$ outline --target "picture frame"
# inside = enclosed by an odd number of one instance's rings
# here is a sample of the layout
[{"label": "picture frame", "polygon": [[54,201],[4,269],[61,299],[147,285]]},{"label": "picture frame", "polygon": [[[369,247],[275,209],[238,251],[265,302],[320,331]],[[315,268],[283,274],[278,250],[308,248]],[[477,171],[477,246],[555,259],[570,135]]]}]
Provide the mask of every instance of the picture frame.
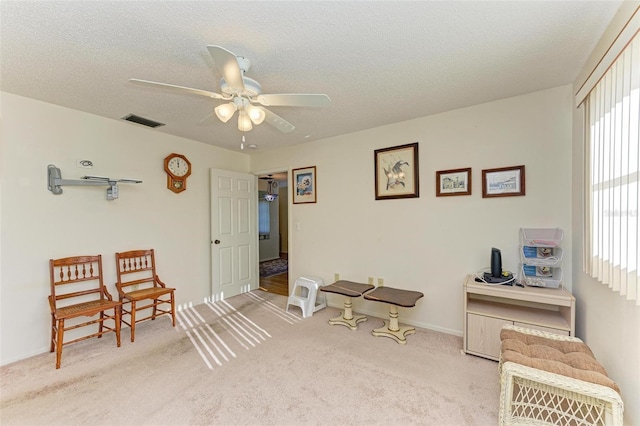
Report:
[{"label": "picture frame", "polygon": [[472,168],[461,168],[459,169],[455,169],[439,171],[436,171],[436,197],[446,196],[472,195]]},{"label": "picture frame", "polygon": [[523,196],[526,194],[525,181],[525,165],[515,166],[482,170],[482,182],[483,198],[517,196]]},{"label": "picture frame", "polygon": [[375,150],[374,152],[375,184],[375,200],[410,198],[419,198],[419,167],[418,142],[408,144]]},{"label": "picture frame", "polygon": [[316,166],[310,166],[308,167],[292,169],[292,179],[293,183],[292,188],[293,195],[292,199],[293,204],[317,203]]}]

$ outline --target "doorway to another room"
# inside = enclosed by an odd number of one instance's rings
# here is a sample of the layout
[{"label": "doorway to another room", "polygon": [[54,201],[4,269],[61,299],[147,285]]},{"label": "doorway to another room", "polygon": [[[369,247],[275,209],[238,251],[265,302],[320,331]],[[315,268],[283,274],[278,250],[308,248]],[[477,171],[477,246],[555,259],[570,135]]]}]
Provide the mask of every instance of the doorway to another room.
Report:
[{"label": "doorway to another room", "polygon": [[261,175],[258,176],[259,239],[259,252],[260,288],[265,291],[281,295],[288,296],[288,189],[287,171]]}]

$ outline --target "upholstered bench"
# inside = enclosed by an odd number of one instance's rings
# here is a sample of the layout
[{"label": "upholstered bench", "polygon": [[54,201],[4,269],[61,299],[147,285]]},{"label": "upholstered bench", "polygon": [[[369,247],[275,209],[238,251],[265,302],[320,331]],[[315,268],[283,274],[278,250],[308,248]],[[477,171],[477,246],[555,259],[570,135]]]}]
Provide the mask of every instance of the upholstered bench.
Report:
[{"label": "upholstered bench", "polygon": [[499,420],[500,425],[508,425],[521,423],[534,424],[575,425],[623,425],[623,406],[618,387],[607,375],[606,371],[595,358],[589,347],[578,338],[554,334],[510,325],[505,325],[501,331],[501,348],[499,366],[501,381],[501,390]]}]

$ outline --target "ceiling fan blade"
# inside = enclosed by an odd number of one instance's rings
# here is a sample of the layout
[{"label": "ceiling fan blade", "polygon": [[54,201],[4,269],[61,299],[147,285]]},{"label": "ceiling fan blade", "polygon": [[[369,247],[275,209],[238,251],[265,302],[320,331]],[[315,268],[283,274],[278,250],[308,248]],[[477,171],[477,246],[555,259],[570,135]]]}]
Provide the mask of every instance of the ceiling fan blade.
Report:
[{"label": "ceiling fan blade", "polygon": [[156,82],[137,79],[129,79],[130,82],[141,85],[159,88],[165,88],[173,90],[207,97],[215,99],[229,99],[220,94],[203,90],[186,87],[163,83]]},{"label": "ceiling fan blade", "polygon": [[199,121],[198,124],[202,124],[210,119],[215,113],[215,111],[212,111],[212,112]]},{"label": "ceiling fan blade", "polygon": [[224,79],[229,86],[236,91],[241,92],[245,90],[243,79],[243,74],[235,54],[222,47],[218,46],[208,45],[207,48],[215,63],[221,69]]},{"label": "ceiling fan blade", "polygon": [[307,107],[325,107],[331,104],[330,98],[325,94],[263,94],[258,96],[254,99],[259,103],[266,106],[284,106]]},{"label": "ceiling fan blade", "polygon": [[295,128],[295,126],[285,120],[276,114],[265,108],[261,108],[265,111],[265,122],[271,125],[283,133],[288,133],[292,132]]}]

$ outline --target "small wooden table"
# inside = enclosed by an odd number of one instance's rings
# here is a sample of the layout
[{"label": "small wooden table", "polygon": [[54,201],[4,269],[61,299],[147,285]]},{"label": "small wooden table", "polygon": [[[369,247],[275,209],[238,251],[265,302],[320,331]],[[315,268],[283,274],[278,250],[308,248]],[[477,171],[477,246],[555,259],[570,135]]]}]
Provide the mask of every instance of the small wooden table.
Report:
[{"label": "small wooden table", "polygon": [[400,327],[398,323],[398,310],[397,306],[408,307],[414,307],[418,299],[422,298],[424,295],[420,292],[399,289],[388,287],[377,287],[376,289],[364,295],[365,299],[390,304],[389,320],[384,320],[384,326],[380,328],[372,330],[372,335],[394,338],[398,344],[406,344],[406,335],[415,333],[415,328],[406,326]]},{"label": "small wooden table", "polygon": [[364,315],[353,315],[352,308],[352,297],[359,297],[366,292],[374,288],[373,285],[340,280],[330,285],[320,287],[320,291],[338,294],[345,296],[344,306],[344,310],[342,315],[329,320],[329,324],[334,325],[343,325],[348,327],[353,330],[356,330],[358,322],[366,321],[367,317]]}]

